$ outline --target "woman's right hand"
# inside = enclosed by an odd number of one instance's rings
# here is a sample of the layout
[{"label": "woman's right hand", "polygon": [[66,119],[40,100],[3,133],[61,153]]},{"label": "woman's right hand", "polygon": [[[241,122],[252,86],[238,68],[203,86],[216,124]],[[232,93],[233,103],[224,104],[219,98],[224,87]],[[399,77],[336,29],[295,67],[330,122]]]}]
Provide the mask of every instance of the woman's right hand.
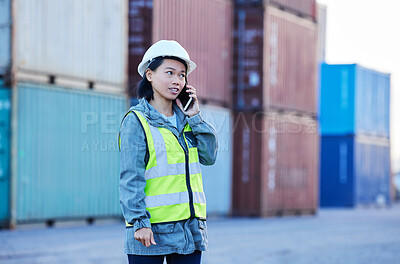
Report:
[{"label": "woman's right hand", "polygon": [[154,239],[153,233],[151,229],[152,228],[148,228],[144,227],[142,228],[137,230],[134,235],[134,238],[143,244],[143,245],[147,247],[151,246],[151,244],[156,245],[156,243]]}]

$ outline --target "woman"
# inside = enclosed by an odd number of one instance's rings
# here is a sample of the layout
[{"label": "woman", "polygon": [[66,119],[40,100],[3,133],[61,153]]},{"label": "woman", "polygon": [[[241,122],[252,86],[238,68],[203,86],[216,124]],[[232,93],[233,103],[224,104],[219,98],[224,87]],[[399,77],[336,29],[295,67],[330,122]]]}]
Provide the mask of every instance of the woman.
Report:
[{"label": "woman", "polygon": [[[216,158],[217,140],[214,128],[202,119],[195,87],[186,84],[186,76],[196,68],[185,49],[176,41],[160,40],[148,49],[138,67],[138,72],[143,78],[138,87],[139,104],[130,108],[121,125],[120,134],[121,167],[120,180],[120,204],[126,222],[125,251],[128,255],[129,263],[163,263],[165,256],[168,264],[175,263],[195,264],[201,262],[201,252],[207,249],[206,211],[200,164],[212,165]],[[185,111],[182,103],[177,97],[181,93],[188,93],[193,102]]]}]

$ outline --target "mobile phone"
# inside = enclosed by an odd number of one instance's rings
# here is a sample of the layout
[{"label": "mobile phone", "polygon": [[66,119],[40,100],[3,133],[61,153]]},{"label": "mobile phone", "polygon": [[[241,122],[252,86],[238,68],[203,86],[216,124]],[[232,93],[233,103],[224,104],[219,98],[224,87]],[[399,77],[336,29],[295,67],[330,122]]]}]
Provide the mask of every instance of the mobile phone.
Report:
[{"label": "mobile phone", "polygon": [[183,110],[186,111],[192,103],[193,99],[192,97],[189,97],[189,93],[187,92],[186,83],[185,85],[181,92],[178,96],[177,98],[180,100],[183,106]]}]

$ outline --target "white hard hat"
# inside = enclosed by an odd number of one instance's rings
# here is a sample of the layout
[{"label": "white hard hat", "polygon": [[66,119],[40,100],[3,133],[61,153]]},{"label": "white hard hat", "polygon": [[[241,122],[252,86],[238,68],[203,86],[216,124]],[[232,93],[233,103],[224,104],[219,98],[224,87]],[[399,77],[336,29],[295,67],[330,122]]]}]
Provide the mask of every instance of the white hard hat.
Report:
[{"label": "white hard hat", "polygon": [[145,53],[141,62],[138,66],[138,73],[143,77],[144,74],[148,66],[150,61],[157,57],[170,56],[176,57],[181,59],[187,63],[187,74],[189,75],[197,66],[192,60],[191,62],[188,52],[177,42],[173,40],[160,40],[152,45]]}]

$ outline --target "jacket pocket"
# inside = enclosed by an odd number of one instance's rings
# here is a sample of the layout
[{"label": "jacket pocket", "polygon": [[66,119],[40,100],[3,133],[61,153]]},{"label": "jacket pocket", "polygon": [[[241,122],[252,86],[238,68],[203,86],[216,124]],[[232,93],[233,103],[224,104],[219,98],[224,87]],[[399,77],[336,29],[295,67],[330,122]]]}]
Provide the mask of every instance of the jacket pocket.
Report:
[{"label": "jacket pocket", "polygon": [[174,229],[175,223],[168,223],[164,224],[152,224],[151,228],[154,234],[166,234],[173,233]]},{"label": "jacket pocket", "polygon": [[204,220],[199,220],[201,219],[198,220],[199,226],[200,231],[201,230],[205,230],[207,228],[206,221]]}]

